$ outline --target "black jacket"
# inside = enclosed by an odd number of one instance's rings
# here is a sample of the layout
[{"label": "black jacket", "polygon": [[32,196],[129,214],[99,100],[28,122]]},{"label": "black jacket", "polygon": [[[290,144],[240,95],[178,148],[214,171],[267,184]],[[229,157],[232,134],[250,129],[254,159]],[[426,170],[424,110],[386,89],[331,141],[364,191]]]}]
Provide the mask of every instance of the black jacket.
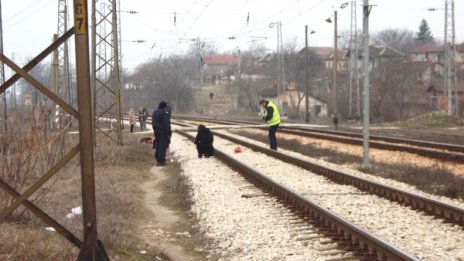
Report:
[{"label": "black jacket", "polygon": [[164,135],[171,135],[171,129],[170,116],[168,112],[167,112],[163,109],[158,109],[153,112],[152,117],[152,126],[155,133],[155,134]]},{"label": "black jacket", "polygon": [[211,155],[213,155],[214,151],[213,143],[214,139],[212,132],[208,128],[204,128],[198,132],[194,141],[194,142],[197,146],[199,153],[205,153]]}]

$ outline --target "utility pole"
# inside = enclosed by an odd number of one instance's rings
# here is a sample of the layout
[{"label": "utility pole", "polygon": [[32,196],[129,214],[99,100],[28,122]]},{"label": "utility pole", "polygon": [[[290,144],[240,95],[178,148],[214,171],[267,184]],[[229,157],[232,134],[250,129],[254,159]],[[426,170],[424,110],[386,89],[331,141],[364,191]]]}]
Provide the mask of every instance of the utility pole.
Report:
[{"label": "utility pole", "polygon": [[369,158],[369,118],[370,114],[369,109],[369,18],[371,7],[368,2],[368,0],[363,0],[363,165],[367,166],[370,165]]},{"label": "utility pole", "polygon": [[76,77],[78,86],[77,91],[79,114],[79,127],[81,171],[82,181],[82,192],[84,241],[82,244],[78,258],[79,261],[89,260],[98,261],[109,260],[104,249],[102,244],[97,240],[97,216],[96,211],[95,188],[93,141],[93,132],[91,99],[89,53],[87,4],[86,0],[74,0],[74,12],[76,59],[77,74]]},{"label": "utility pole", "polygon": [[[0,96],[0,120],[4,132],[5,134],[8,130],[7,105],[6,97],[6,93],[1,93]],[[4,54],[3,45],[3,30],[2,17],[1,0],[0,3],[0,53]],[[2,85],[5,81],[5,68],[4,63],[0,61],[0,85]]]},{"label": "utility pole", "polygon": [[309,121],[309,81],[308,62],[308,27],[306,24],[305,29],[305,83],[306,87],[305,92],[305,120],[308,125]]},{"label": "utility pole", "polygon": [[202,49],[201,42],[200,38],[196,38],[194,39],[195,43],[196,56],[197,66],[197,71],[198,83],[200,87],[201,87],[203,83],[202,66]]},{"label": "utility pole", "polygon": [[[59,97],[62,98],[62,96],[60,90],[59,73],[58,52],[58,48],[53,51],[52,61],[51,66],[52,64],[51,73],[51,84],[53,92]],[[63,126],[62,125],[60,114],[60,109],[59,105],[55,104],[54,109],[52,111],[52,123],[49,129],[53,129],[57,128],[59,129]],[[53,37],[53,42],[56,42],[58,38],[58,34],[54,34]],[[51,101],[48,101],[45,106],[48,108],[54,105],[50,104]]]},{"label": "utility pole", "polygon": [[351,16],[350,39],[350,72],[349,106],[349,117],[352,119],[360,119],[360,90],[359,79],[358,56],[358,50],[357,27],[357,10],[356,1],[351,1]]},{"label": "utility pole", "polygon": [[238,108],[238,100],[240,92],[240,78],[241,70],[240,66],[241,60],[241,52],[239,48],[237,46],[238,52],[237,70],[237,71],[235,83],[236,88],[235,97],[234,108],[236,112]]},{"label": "utility pole", "polygon": [[335,128],[337,128],[338,120],[338,116],[337,95],[338,90],[337,81],[338,61],[338,39],[337,24],[338,22],[337,11],[334,11],[334,54],[333,75],[333,112],[334,116],[333,120],[334,122]]},{"label": "utility pole", "polygon": [[[279,22],[276,22],[277,38],[277,91],[277,105],[279,108],[280,104],[280,95],[283,91],[285,87],[285,80],[284,59],[283,47],[282,32],[282,24],[279,20]],[[286,112],[282,110],[285,115],[287,113]]]},{"label": "utility pole", "polygon": [[454,0],[445,0],[445,34],[444,38],[445,60],[444,77],[444,81],[445,91],[447,95],[448,115],[455,116],[459,116],[459,102],[457,90],[456,60],[455,32],[454,2]]},{"label": "utility pole", "polygon": [[[17,109],[17,103],[16,86],[16,81],[11,88],[11,92],[10,97],[11,101],[9,102],[11,103],[10,106],[12,107],[10,107],[12,111],[16,111]],[[13,51],[12,56],[12,60],[15,64],[16,63],[15,58],[15,54]]]}]

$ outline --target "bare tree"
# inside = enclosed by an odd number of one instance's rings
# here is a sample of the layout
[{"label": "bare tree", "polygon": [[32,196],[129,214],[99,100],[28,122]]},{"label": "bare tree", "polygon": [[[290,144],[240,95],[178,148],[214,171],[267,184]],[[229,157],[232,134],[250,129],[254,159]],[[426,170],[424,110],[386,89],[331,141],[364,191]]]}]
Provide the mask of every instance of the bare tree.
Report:
[{"label": "bare tree", "polygon": [[372,36],[372,43],[375,45],[386,46],[400,51],[404,53],[408,53],[411,50],[417,46],[414,32],[410,30],[406,29],[384,29],[377,32]]}]

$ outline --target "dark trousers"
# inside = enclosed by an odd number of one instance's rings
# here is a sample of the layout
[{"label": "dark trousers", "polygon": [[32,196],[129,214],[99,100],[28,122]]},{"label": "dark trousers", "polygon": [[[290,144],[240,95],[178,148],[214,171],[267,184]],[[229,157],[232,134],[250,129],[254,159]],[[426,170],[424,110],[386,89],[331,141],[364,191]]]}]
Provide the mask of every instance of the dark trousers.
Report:
[{"label": "dark trousers", "polygon": [[155,135],[155,158],[158,163],[165,163],[166,161],[166,151],[168,147],[169,143],[169,139],[168,135],[163,134],[161,135]]},{"label": "dark trousers", "polygon": [[134,124],[131,124],[130,127],[130,132],[132,133],[134,129]]},{"label": "dark trousers", "polygon": [[270,148],[273,150],[277,150],[277,143],[276,132],[279,125],[280,124],[276,124],[278,125],[270,126],[269,131],[268,137],[269,137],[270,144]]}]

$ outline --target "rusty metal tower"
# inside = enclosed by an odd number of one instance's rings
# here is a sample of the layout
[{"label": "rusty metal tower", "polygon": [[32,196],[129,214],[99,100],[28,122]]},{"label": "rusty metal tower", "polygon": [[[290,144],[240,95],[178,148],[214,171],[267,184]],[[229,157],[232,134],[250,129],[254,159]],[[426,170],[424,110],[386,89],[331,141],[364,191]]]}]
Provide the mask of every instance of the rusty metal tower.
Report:
[{"label": "rusty metal tower", "polygon": [[[69,104],[73,104],[71,96],[70,72],[69,71],[69,52],[68,41],[66,41],[53,52],[52,63],[52,77],[51,75],[52,91]],[[57,34],[54,35],[54,42],[61,36],[68,31],[68,7],[67,0],[58,0],[58,13]],[[70,123],[70,115],[65,113],[57,104],[54,109],[54,127],[61,128]]]},{"label": "rusty metal tower", "polygon": [[[1,129],[5,132],[6,132],[8,128],[7,117],[7,109],[6,94],[1,92],[0,97],[0,129]],[[3,46],[3,30],[2,17],[1,0],[0,3],[0,53],[4,53]],[[2,85],[5,81],[5,70],[4,63],[0,61],[0,85]]]},{"label": "rusty metal tower", "polygon": [[[64,156],[60,159],[38,179],[26,189],[21,192],[17,190],[0,177],[0,188],[14,198],[11,204],[0,211],[0,222],[21,205],[27,209],[45,223],[52,227],[72,244],[80,249],[79,255],[77,260],[82,261],[92,260],[97,261],[105,261],[109,260],[102,243],[97,236],[97,224],[94,169],[93,122],[91,103],[89,43],[87,4],[87,0],[73,0],[74,26],[57,39],[22,68],[0,51],[0,61],[16,73],[0,85],[0,95],[4,94],[15,82],[22,78],[30,83],[32,87],[46,96],[67,113],[79,122],[79,143],[65,152]],[[80,239],[28,199],[62,168],[78,154],[80,155],[82,197],[83,217],[83,240]],[[30,74],[32,69],[66,42],[73,34],[75,39],[76,74],[77,90],[77,104],[75,108],[62,99]]]},{"label": "rusty metal tower", "polygon": [[[70,80],[69,63],[69,53],[68,40],[58,47],[58,69],[59,67],[58,80],[61,87],[62,85],[62,98],[70,104],[73,104],[71,88]],[[58,37],[62,35],[68,31],[68,22],[69,18],[67,0],[59,0],[58,9],[58,22],[57,33]]]},{"label": "rusty metal tower", "polygon": [[117,9],[119,0],[93,0],[92,27],[92,68],[93,108],[95,123],[95,129],[99,131],[112,140],[122,146],[121,100],[120,54],[119,49],[120,45],[118,37],[118,26]]},{"label": "rusty metal tower", "polygon": [[444,89],[446,93],[448,106],[447,111],[448,115],[458,116],[458,109],[459,101],[457,93],[457,86],[456,63],[455,33],[454,0],[445,0],[445,33],[444,40],[445,58],[444,81]]},{"label": "rusty metal tower", "polygon": [[350,39],[350,72],[349,101],[349,117],[352,119],[360,119],[360,89],[359,78],[358,55],[358,48],[357,25],[357,10],[356,1],[351,1],[351,16]]}]

